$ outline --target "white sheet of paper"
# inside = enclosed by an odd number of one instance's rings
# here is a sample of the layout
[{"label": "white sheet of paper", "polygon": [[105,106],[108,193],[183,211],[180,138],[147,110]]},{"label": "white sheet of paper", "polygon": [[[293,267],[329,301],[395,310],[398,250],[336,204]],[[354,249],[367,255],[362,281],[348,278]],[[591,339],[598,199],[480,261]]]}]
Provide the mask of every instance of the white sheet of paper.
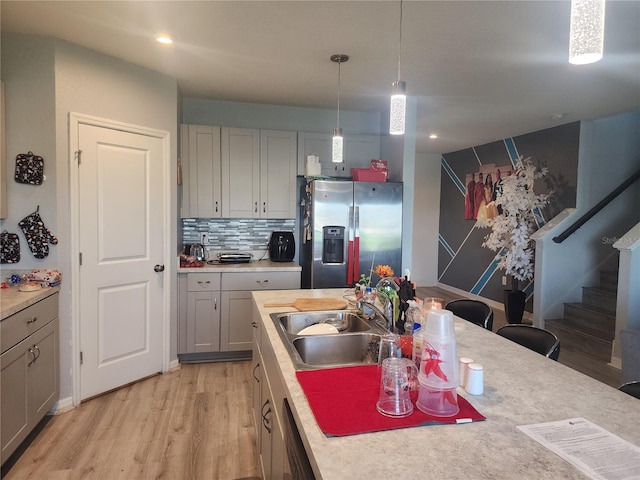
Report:
[{"label": "white sheet of paper", "polygon": [[605,480],[640,480],[640,448],[583,418],[573,418],[566,420],[537,424],[518,426],[520,430],[573,465],[592,479]]}]

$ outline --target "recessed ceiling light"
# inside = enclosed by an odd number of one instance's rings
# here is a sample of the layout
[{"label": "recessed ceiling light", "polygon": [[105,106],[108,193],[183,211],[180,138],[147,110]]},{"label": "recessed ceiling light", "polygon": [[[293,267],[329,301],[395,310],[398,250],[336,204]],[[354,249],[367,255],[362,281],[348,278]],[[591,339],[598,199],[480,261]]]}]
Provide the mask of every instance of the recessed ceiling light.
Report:
[{"label": "recessed ceiling light", "polygon": [[556,121],[560,120],[565,117],[565,114],[561,113],[554,113],[550,115],[550,119]]},{"label": "recessed ceiling light", "polygon": [[432,139],[437,139],[438,137],[438,135],[434,133],[433,133],[429,135],[429,138]]},{"label": "recessed ceiling light", "polygon": [[156,37],[156,40],[160,43],[164,45],[169,45],[173,44],[173,40],[167,35],[161,34]]}]

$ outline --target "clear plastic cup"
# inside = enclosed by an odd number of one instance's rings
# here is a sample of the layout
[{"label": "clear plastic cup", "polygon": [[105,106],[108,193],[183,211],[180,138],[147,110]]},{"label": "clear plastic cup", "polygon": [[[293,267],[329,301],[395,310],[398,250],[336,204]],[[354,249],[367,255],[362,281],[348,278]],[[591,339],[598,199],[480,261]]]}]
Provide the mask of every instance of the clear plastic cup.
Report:
[{"label": "clear plastic cup", "polygon": [[420,380],[419,387],[418,398],[416,402],[416,407],[423,412],[434,416],[447,417],[456,415],[459,411],[456,387],[448,388],[442,388],[434,387],[424,384]]},{"label": "clear plastic cup", "polygon": [[386,416],[398,418],[409,416],[413,412],[414,407],[410,397],[413,383],[417,372],[413,361],[407,358],[398,358],[390,357],[383,360],[380,387],[379,399],[376,404],[377,411]]},{"label": "clear plastic cup", "polygon": [[459,386],[459,367],[456,343],[455,331],[452,312],[444,310],[433,310],[428,313],[423,335],[419,374],[419,379],[421,383],[435,388],[448,389]]},{"label": "clear plastic cup", "polygon": [[378,367],[382,367],[383,361],[388,358],[396,358],[400,355],[398,353],[401,347],[400,342],[400,336],[396,334],[392,333],[385,333],[380,339],[380,343],[378,355]]}]

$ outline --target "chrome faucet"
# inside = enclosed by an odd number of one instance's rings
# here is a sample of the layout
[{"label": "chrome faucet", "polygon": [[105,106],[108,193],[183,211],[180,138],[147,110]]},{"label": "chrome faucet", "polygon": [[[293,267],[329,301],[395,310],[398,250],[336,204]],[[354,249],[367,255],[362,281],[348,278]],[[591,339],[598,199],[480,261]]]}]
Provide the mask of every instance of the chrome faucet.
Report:
[{"label": "chrome faucet", "polygon": [[382,326],[390,332],[394,333],[394,323],[393,306],[391,301],[387,299],[384,305],[384,311],[382,310],[373,303],[362,300],[360,301],[360,305],[366,305],[376,312],[377,315],[383,318],[386,324]]}]

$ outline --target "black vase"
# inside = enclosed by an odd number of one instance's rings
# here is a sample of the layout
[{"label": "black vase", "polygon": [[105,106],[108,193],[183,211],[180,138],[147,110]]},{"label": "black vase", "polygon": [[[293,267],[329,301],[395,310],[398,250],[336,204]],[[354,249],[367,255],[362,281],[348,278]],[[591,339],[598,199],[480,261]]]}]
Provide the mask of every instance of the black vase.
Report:
[{"label": "black vase", "polygon": [[520,290],[504,290],[504,296],[503,301],[505,309],[505,315],[508,324],[521,324],[525,308],[526,298],[525,292]]}]

